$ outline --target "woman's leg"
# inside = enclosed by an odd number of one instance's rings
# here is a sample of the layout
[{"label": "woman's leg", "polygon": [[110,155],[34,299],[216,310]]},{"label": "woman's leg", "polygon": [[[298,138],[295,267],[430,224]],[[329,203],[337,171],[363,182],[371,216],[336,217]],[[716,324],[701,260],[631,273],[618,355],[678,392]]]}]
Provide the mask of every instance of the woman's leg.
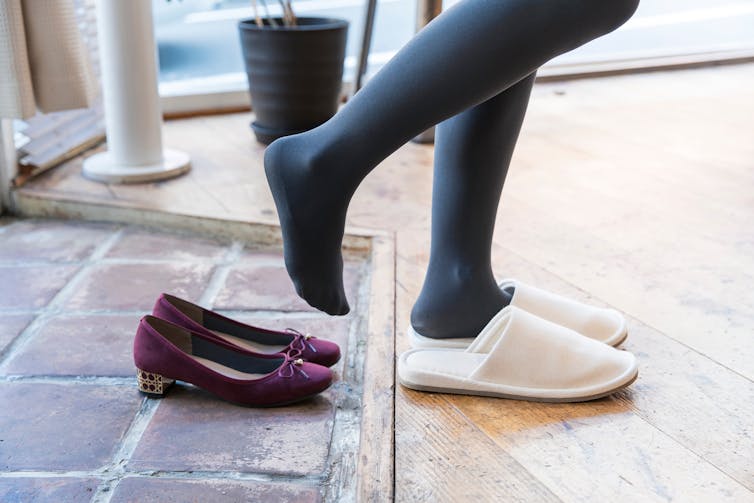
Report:
[{"label": "woman's leg", "polygon": [[613,30],[629,19],[638,5],[638,0],[464,0],[435,19],[413,39],[358,93],[330,121],[308,132],[283,138],[270,145],[265,156],[265,170],[276,203],[283,233],[286,266],[299,294],[313,306],[332,314],[345,314],[349,310],[342,283],[342,262],[340,248],[348,203],[362,179],[381,161],[408,140],[427,128],[493,97],[532,73],[546,61]]},{"label": "woman's leg", "polygon": [[491,266],[491,246],[499,199],[529,100],[534,78],[532,74],[500,94],[441,123],[437,128],[432,205],[432,240],[429,266],[421,293],[412,311],[411,322],[416,332],[429,337],[469,337],[478,333],[497,312],[510,302],[510,297],[498,288]]}]

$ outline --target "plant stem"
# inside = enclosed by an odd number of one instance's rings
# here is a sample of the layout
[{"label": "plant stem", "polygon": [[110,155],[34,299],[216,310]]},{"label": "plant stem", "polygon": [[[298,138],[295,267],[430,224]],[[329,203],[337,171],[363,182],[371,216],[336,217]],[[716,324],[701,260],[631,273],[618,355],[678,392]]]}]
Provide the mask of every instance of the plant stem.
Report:
[{"label": "plant stem", "polygon": [[252,3],[254,12],[255,24],[260,27],[262,27],[264,23],[263,22],[259,14],[258,9],[258,5],[257,0],[252,0]]}]

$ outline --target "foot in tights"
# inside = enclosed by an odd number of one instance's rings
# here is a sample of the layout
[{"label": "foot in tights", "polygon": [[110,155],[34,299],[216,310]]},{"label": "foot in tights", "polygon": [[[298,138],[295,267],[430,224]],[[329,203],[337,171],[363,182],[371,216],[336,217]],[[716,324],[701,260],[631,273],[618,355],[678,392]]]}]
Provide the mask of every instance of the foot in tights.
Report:
[{"label": "foot in tights", "polygon": [[417,35],[328,122],[308,132],[279,139],[270,145],[265,156],[265,169],[281,222],[286,266],[300,296],[315,307],[331,314],[346,314],[349,309],[342,282],[342,259],[340,250],[347,207],[354,192],[364,177],[384,159],[407,141],[429,127],[491,99],[535,72],[544,62],[613,30],[629,19],[638,5],[637,0],[464,0],[444,12]]}]

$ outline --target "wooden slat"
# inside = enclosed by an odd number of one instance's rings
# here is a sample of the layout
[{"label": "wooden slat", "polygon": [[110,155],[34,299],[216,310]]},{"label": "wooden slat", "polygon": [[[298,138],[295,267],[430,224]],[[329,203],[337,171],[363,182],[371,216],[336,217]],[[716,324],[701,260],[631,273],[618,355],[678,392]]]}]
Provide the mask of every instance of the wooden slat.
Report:
[{"label": "wooden slat", "polygon": [[[419,501],[445,502],[474,501],[549,502],[560,501],[553,493],[480,430],[479,426],[469,420],[443,395],[416,392],[397,385],[396,394],[396,502]],[[397,293],[397,311],[398,329],[396,337],[397,354],[409,348],[405,334],[411,302],[417,293],[422,277],[422,268],[416,266],[416,261],[423,262],[427,256],[420,249],[419,242],[402,232],[397,241],[404,246],[403,255],[398,258],[399,283]]]},{"label": "wooden slat", "polygon": [[[580,405],[568,410],[596,416],[603,415],[606,425],[615,419],[613,415],[635,415],[651,425],[663,437],[662,442],[673,441],[680,445],[673,448],[684,452],[677,454],[679,463],[688,462],[697,457],[702,458],[740,485],[754,492],[754,439],[747,433],[754,430],[754,415],[743,412],[753,406],[750,398],[754,396],[754,383],[693,350],[635,319],[629,318],[629,337],[622,347],[634,353],[639,358],[640,372],[637,382],[610,402],[604,400]],[[597,305],[605,305],[602,301],[502,247],[495,247],[496,270],[514,274],[521,279],[575,299]],[[489,419],[496,424],[507,424],[506,418]],[[536,409],[549,410],[546,406],[531,404]],[[653,445],[649,439],[641,443],[646,447]],[[522,406],[518,401],[505,408]],[[672,486],[683,487],[687,484],[678,482]]]},{"label": "wooden slat", "polygon": [[412,501],[453,502],[468,501],[553,502],[561,501],[524,467],[503,449],[497,445],[471,421],[460,412],[442,395],[421,393],[401,388],[397,394],[397,407],[396,428],[399,448],[396,454],[396,501],[405,502]]},{"label": "wooden slat", "polygon": [[359,501],[369,502],[388,501],[393,500],[394,486],[394,401],[395,325],[394,321],[395,293],[395,248],[392,236],[376,236],[372,242],[372,251],[370,259],[372,272],[370,290],[367,336],[368,340],[364,368],[362,403],[361,434],[357,470],[356,492]]}]

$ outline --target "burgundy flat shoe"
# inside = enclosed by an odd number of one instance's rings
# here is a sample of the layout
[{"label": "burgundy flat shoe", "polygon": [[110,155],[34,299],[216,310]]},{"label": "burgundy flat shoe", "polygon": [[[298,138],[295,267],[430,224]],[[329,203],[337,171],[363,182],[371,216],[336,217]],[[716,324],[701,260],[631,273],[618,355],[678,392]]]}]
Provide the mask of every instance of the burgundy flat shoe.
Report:
[{"label": "burgundy flat shoe", "polygon": [[328,368],[283,354],[263,355],[250,353],[221,339],[193,331],[147,314],[139,323],[134,343],[134,361],[137,368],[138,390],[153,396],[163,396],[176,379],[187,382],[206,390],[225,400],[243,405],[264,407],[284,405],[299,401],[315,395],[327,389],[332,381],[332,373]]},{"label": "burgundy flat shoe", "polygon": [[157,300],[153,309],[153,315],[199,333],[218,338],[254,353],[263,354],[287,353],[294,358],[302,358],[307,361],[329,367],[335,364],[340,358],[340,350],[337,344],[289,329],[283,332],[260,328],[238,322],[207,309],[171,295],[163,293]]}]

